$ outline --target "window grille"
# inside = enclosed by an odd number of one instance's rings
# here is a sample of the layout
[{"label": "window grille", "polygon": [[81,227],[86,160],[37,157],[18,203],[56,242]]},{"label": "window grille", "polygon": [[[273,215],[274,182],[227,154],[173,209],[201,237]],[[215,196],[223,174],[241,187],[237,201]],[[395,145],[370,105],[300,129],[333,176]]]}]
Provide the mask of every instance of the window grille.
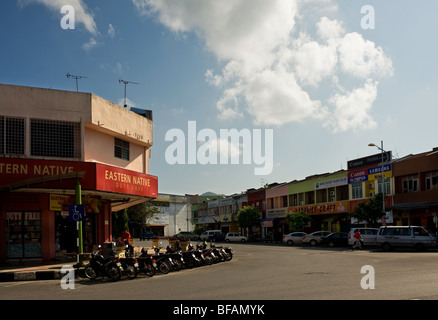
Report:
[{"label": "window grille", "polygon": [[118,158],[129,161],[130,147],[129,142],[121,140],[122,139],[115,138],[114,156],[117,158]]},{"label": "window grille", "polygon": [[25,151],[25,119],[12,117],[0,116],[0,154],[7,154],[24,155]]},{"label": "window grille", "polygon": [[30,119],[31,153],[32,156],[56,157],[63,158],[80,158],[81,142],[80,123],[74,122],[60,121],[52,120]]}]

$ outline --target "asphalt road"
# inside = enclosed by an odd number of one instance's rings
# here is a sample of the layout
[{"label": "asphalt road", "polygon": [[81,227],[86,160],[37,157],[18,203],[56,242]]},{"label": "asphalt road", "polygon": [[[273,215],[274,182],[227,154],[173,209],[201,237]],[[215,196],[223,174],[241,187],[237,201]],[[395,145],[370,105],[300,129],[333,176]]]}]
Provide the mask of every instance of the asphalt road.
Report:
[{"label": "asphalt road", "polygon": [[384,252],[379,250],[352,251],[347,248],[290,247],[277,245],[231,244],[236,253],[231,261],[192,269],[187,269],[165,275],[157,273],[152,279],[143,275],[133,280],[125,279],[115,283],[105,280],[91,281],[87,279],[78,279],[74,281],[74,289],[63,289],[59,280],[0,283],[0,300],[6,300],[121,300],[143,300],[200,301],[204,300],[227,301],[252,300],[256,301],[281,300],[438,300],[438,251],[417,252],[407,251]]}]

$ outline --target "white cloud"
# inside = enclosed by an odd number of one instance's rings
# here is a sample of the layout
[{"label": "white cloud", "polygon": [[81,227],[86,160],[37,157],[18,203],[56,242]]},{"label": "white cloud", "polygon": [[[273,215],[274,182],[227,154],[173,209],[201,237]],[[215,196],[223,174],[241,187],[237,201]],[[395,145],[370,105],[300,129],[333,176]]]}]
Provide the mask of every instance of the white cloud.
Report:
[{"label": "white cloud", "polygon": [[88,51],[94,47],[97,43],[95,39],[94,38],[90,38],[88,42],[82,45],[82,48],[86,51]]},{"label": "white cloud", "polygon": [[115,29],[113,25],[111,24],[109,24],[107,32],[110,37],[113,38],[114,38],[115,34]]},{"label": "white cloud", "polygon": [[93,35],[97,35],[98,31],[92,13],[90,13],[87,7],[82,0],[71,0],[67,1],[63,0],[19,0],[20,5],[26,5],[32,3],[39,3],[44,5],[58,13],[60,13],[61,8],[66,5],[73,6],[75,14],[75,23],[82,23],[86,30]]},{"label": "white cloud", "polygon": [[[204,41],[207,49],[212,52],[223,65],[221,71],[206,70],[205,81],[223,91],[217,103],[218,118],[225,120],[244,117],[248,113],[257,125],[278,126],[308,119],[332,118],[335,126],[331,127],[333,131],[345,131],[353,128],[366,129],[377,125],[372,118],[372,106],[377,96],[378,81],[383,77],[392,76],[392,62],[374,42],[366,40],[358,33],[347,33],[341,21],[326,17],[336,15],[338,7],[334,0],[317,1],[313,0],[184,0],[132,0],[139,13],[156,17],[167,28],[178,33],[195,33]],[[313,97],[316,91],[324,92],[328,97]],[[351,84],[349,78],[355,79],[358,83]],[[312,35],[309,30],[316,30]]]},{"label": "white cloud", "polygon": [[89,10],[82,0],[71,0],[67,1],[63,0],[18,0],[20,5],[24,6],[33,3],[38,3],[44,5],[53,11],[57,13],[62,17],[61,8],[66,5],[71,5],[74,9],[74,13],[75,29],[77,24],[81,24],[87,31],[94,36],[86,43],[81,47],[87,51],[94,47],[97,43],[94,37],[98,36],[99,34],[94,18],[93,14]]},{"label": "white cloud", "polygon": [[368,79],[365,84],[364,87],[355,89],[348,93],[343,95],[341,94],[337,94],[333,96],[330,102],[335,105],[335,109],[333,113],[334,122],[331,126],[335,132],[340,132],[359,129],[371,129],[376,127],[376,123],[370,115],[370,110],[377,96],[377,90],[378,82]]}]

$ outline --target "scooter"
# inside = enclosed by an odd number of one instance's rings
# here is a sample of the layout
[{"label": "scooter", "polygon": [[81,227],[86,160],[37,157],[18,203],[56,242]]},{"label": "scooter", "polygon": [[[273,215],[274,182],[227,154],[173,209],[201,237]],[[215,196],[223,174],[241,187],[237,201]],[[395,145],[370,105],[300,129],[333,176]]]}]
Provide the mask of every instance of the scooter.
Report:
[{"label": "scooter", "polygon": [[125,250],[125,256],[124,258],[120,258],[120,262],[122,266],[123,270],[123,272],[122,273],[126,275],[129,279],[134,279],[137,277],[138,273],[139,264],[138,263],[137,258],[134,257],[133,246],[128,244],[127,243]]},{"label": "scooter", "polygon": [[172,260],[171,260],[173,263],[173,270],[178,271],[182,269],[184,264],[184,260],[182,255],[180,252],[176,251],[175,252],[169,244],[166,248],[166,252],[165,254],[169,256]]},{"label": "scooter", "polygon": [[117,281],[120,280],[122,271],[122,266],[118,257],[112,256],[105,258],[103,256],[100,252],[102,247],[99,244],[98,250],[91,253],[90,261],[84,268],[84,273],[87,278],[94,280],[100,275],[104,277],[107,276],[113,281]]},{"label": "scooter", "polygon": [[166,274],[170,272],[173,268],[174,263],[173,262],[171,257],[167,255],[159,253],[160,249],[159,247],[154,246],[155,255],[153,255],[153,257],[156,261],[157,265],[157,268],[161,273]]},{"label": "scooter", "polygon": [[148,254],[147,250],[146,248],[142,248],[140,256],[136,257],[139,265],[139,270],[140,272],[144,272],[147,276],[151,277],[154,276],[158,267],[156,262],[156,258],[155,260],[152,255]]}]

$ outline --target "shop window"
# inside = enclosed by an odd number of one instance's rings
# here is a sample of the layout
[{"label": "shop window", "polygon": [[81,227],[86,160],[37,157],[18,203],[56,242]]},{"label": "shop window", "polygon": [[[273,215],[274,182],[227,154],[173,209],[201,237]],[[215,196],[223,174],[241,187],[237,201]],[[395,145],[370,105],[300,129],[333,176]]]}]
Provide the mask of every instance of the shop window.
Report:
[{"label": "shop window", "polygon": [[352,183],[352,199],[359,199],[363,198],[363,189],[362,182]]},{"label": "shop window", "polygon": [[16,212],[6,212],[6,227],[7,249],[7,258],[11,259],[18,258],[40,258],[42,253],[41,252],[41,212],[37,211],[20,211]]},{"label": "shop window", "polygon": [[122,139],[115,138],[115,142],[114,155],[117,159],[118,158],[129,161],[130,147],[129,142],[121,140]]},{"label": "shop window", "polygon": [[5,154],[24,155],[25,149],[25,119],[23,118],[8,117],[0,116],[0,154]]},{"label": "shop window", "polygon": [[[384,192],[385,190],[385,195],[387,195],[391,193],[390,186],[390,180],[389,178],[385,178],[384,181],[385,187]],[[381,193],[382,193],[382,179],[378,179],[378,192]]]},{"label": "shop window", "polygon": [[80,134],[80,124],[75,122],[57,121],[52,120],[30,119],[30,138],[31,156],[38,156],[64,158],[80,158],[81,135]]},{"label": "shop window", "polygon": [[402,180],[403,190],[404,193],[418,191],[418,180],[417,176],[408,176],[410,177],[406,177]]},{"label": "shop window", "polygon": [[427,173],[426,176],[426,190],[437,190],[438,188],[438,172],[434,172],[432,173]]}]

